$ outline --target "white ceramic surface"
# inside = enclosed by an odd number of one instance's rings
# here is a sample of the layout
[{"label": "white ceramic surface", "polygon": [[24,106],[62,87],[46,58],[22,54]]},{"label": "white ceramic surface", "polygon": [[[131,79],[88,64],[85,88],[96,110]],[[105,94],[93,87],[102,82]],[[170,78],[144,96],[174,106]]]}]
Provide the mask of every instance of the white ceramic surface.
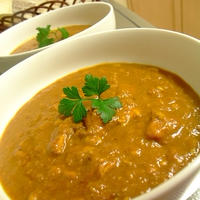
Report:
[{"label": "white ceramic surface", "polygon": [[[0,137],[10,119],[22,105],[40,90],[56,80],[71,72],[86,66],[89,66],[104,62],[132,62],[148,64],[162,67],[179,75],[196,90],[197,93],[200,94],[200,80],[199,76],[200,72],[200,41],[191,37],[182,34],[164,30],[156,29],[125,29],[123,30],[117,30],[85,36],[67,41],[63,41],[53,47],[39,53],[29,58],[18,64],[9,70],[0,77]],[[195,174],[200,167],[200,155],[194,161],[171,179],[157,187],[150,192],[136,198],[138,200],[175,200],[174,196],[177,194],[177,191],[182,191],[187,184]],[[0,189],[0,199],[4,200],[8,199],[2,189]]]},{"label": "white ceramic surface", "polygon": [[49,46],[34,50],[22,53],[11,55],[9,55],[11,51],[21,44],[25,41],[31,38],[38,33],[37,32],[36,27],[44,27],[49,24],[51,25],[51,28],[55,28],[68,25],[83,24],[88,24],[93,25],[85,30],[75,35],[66,39],[69,40],[79,36],[106,30],[111,30],[115,29],[116,25],[114,13],[112,5],[107,3],[101,2],[93,2],[91,3],[86,3],[78,4],[61,8],[42,14],[20,23],[8,29],[0,34],[0,74],[4,72],[11,67],[17,63],[34,54],[40,51],[50,47],[57,44],[48,45]]}]

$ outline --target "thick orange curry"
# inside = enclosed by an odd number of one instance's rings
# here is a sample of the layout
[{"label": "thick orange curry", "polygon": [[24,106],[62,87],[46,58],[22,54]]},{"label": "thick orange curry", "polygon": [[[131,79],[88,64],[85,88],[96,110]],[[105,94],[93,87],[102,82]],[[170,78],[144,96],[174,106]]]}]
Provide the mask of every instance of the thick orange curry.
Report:
[{"label": "thick orange curry", "polygon": [[[13,54],[22,53],[24,52],[36,49],[38,48],[38,43],[36,39],[36,37],[34,37],[21,44],[10,53]],[[69,26],[63,27],[66,29],[70,36],[74,35],[90,27],[90,25],[71,25],[73,26]],[[62,38],[62,36],[60,32],[56,29],[54,30],[52,30],[49,35],[49,38],[53,38],[55,43],[61,40]]]},{"label": "thick orange curry", "polygon": [[[148,191],[170,178],[179,171],[198,155],[200,150],[200,97],[181,79],[173,74],[154,67],[136,64],[115,63],[111,64],[103,64],[90,68],[86,68],[60,79],[41,91],[22,107],[8,125],[0,141],[0,180],[3,187],[12,200],[92,200],[127,200]],[[84,78],[87,73],[99,77],[106,76],[111,88],[101,95],[107,97],[118,96],[123,106],[122,108],[118,109],[116,114],[109,123],[104,124],[96,113],[86,102],[86,106],[89,110],[87,115],[81,123],[74,123],[71,117],[62,117],[57,110],[60,99],[63,98],[62,87],[76,85],[79,89],[84,83]]]}]

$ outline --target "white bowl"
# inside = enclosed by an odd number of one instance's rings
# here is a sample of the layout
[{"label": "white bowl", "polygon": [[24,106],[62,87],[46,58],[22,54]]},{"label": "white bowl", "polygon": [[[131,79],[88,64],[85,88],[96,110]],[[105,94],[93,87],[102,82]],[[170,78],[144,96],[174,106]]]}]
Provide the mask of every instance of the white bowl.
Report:
[{"label": "white bowl", "polygon": [[[59,78],[69,73],[84,67],[93,65],[104,62],[132,62],[141,63],[158,66],[175,73],[179,75],[196,90],[197,93],[200,94],[200,80],[199,76],[200,72],[200,41],[186,35],[170,31],[155,29],[127,29],[125,30],[118,30],[95,34],[74,39],[63,41],[53,47],[39,53],[29,58],[18,64],[9,70],[0,77],[0,122],[0,132],[1,136],[7,124],[21,106],[40,90]],[[200,167],[200,155],[194,161],[169,180],[155,188],[150,192],[136,198],[138,200],[155,200],[157,199],[172,200],[177,193],[182,191],[192,178]],[[0,195],[0,200],[7,200],[6,195],[1,188]]]},{"label": "white bowl", "polygon": [[82,24],[85,25],[92,25],[92,26],[81,32],[66,39],[68,40],[83,35],[102,31],[115,29],[116,26],[114,13],[112,5],[107,3],[101,2],[93,2],[91,3],[84,3],[65,7],[54,10],[40,15],[20,23],[12,27],[5,31],[0,34],[0,74],[4,72],[12,66],[30,56],[55,44],[49,45],[49,46],[22,53],[10,55],[10,52],[25,41],[30,38],[37,34],[36,27],[44,27],[49,24],[50,24],[53,29],[58,27],[77,24],[78,25]]}]

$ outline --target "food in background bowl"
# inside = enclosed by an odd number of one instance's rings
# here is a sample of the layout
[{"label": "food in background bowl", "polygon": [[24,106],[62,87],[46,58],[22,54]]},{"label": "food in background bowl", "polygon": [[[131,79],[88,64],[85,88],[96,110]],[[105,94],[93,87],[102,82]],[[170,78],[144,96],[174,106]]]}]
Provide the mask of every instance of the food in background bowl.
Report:
[{"label": "food in background bowl", "polygon": [[[199,97],[181,80],[169,72],[170,71],[182,77],[199,94],[199,81],[200,45],[199,41],[190,37],[173,32],[155,29],[129,29],[100,33],[62,42],[20,63],[0,77],[0,97],[1,101],[0,108],[0,129],[2,145],[6,148],[5,142],[9,142],[6,126],[16,113],[18,109],[28,102],[17,114],[19,116],[22,111],[27,108],[27,116],[20,115],[28,121],[29,135],[38,154],[34,154],[27,156],[21,151],[28,143],[24,136],[25,143],[17,144],[12,140],[14,147],[22,145],[19,149],[2,158],[2,163],[13,156],[24,156],[23,162],[12,166],[11,176],[18,176],[15,172],[19,165],[24,166],[23,181],[27,176],[28,181],[26,187],[32,184],[32,180],[37,180],[33,190],[29,188],[25,192],[33,199],[40,195],[40,188],[36,187],[40,184],[49,189],[43,191],[45,196],[47,191],[53,190],[49,183],[61,173],[60,179],[63,183],[62,188],[55,190],[53,195],[63,195],[67,183],[79,187],[79,194],[75,192],[71,195],[77,198],[87,190],[92,189],[91,195],[97,195],[99,191],[110,198],[127,198],[139,194],[141,190],[131,191],[124,186],[134,187],[134,179],[131,185],[126,182],[133,164],[141,162],[149,156],[147,160],[155,165],[150,168],[147,162],[135,170],[143,175],[143,168],[147,169],[144,174],[150,174],[152,179],[156,172],[163,168],[169,179],[165,181],[165,175],[159,177],[146,193],[135,197],[140,200],[159,199],[172,199],[177,192],[183,191],[188,181],[192,179],[200,165],[197,143],[199,136],[199,110],[194,111],[195,107],[199,106]],[[184,135],[187,135],[185,129],[181,127],[182,122],[176,117],[180,115],[188,120],[194,119],[187,128],[191,131],[191,137],[185,142],[184,149],[182,144],[175,146],[172,139],[177,140]],[[48,175],[50,181],[46,180],[42,172],[33,177],[28,169],[29,158],[35,165],[34,171],[39,168],[48,169],[43,173]],[[28,105],[35,105],[34,110],[42,110],[51,114],[37,116],[37,112],[30,113]],[[3,182],[0,188],[0,197],[5,200],[9,199],[2,187],[7,188],[7,193],[12,194]],[[39,159],[41,155],[50,156],[46,166],[40,165]],[[135,176],[145,191],[148,180]],[[152,152],[134,150],[141,144],[146,144],[145,148],[149,148]],[[167,172],[170,160],[175,160],[175,165],[171,174]],[[86,66],[93,66],[102,62],[107,63],[105,67],[98,66],[94,68],[80,69]],[[135,69],[144,69],[152,73],[148,76],[145,72],[131,73]],[[40,136],[44,138],[40,140],[46,144],[43,149],[35,139]],[[23,135],[21,125],[19,133],[17,126],[10,129],[15,129],[14,135]],[[133,130],[124,131],[131,124],[138,134],[135,139]],[[38,132],[31,131],[32,127],[38,122]],[[173,154],[174,151],[181,152],[186,152],[188,147],[189,154]],[[53,84],[57,79],[60,90],[57,90]],[[92,128],[88,124],[94,124],[93,134],[87,134]],[[110,185],[105,182],[98,185],[97,181],[113,181]],[[146,66],[139,66],[124,63],[142,63]],[[124,175],[116,176],[118,169],[127,169],[119,172]],[[37,103],[37,98],[44,98],[45,102]],[[192,115],[181,115],[185,111],[191,111]],[[133,122],[139,122],[146,125],[146,131],[140,124]],[[124,182],[119,187],[114,185],[120,181]],[[57,116],[50,126],[47,121],[55,118]],[[62,160],[66,161],[62,166],[57,167]],[[15,187],[16,181],[7,181]],[[45,106],[48,101],[55,106]],[[165,150],[170,142],[171,146],[169,151]],[[35,114],[35,120],[29,121],[28,117],[32,118]],[[95,164],[92,168],[88,167],[90,162]],[[177,98],[176,94],[183,95],[183,98]],[[66,137],[71,130],[71,138]],[[105,143],[105,148],[97,149]],[[113,175],[117,179],[107,179]],[[163,70],[156,68],[150,66],[159,66]],[[170,97],[172,96],[178,102],[174,102]],[[61,90],[66,87],[64,95]],[[187,166],[180,170],[182,164]],[[162,153],[155,151],[160,148]],[[136,142],[134,147],[130,142]],[[140,141],[142,134],[145,138]],[[66,75],[66,79],[59,79]],[[36,93],[36,97],[29,101]],[[163,103],[168,105],[162,108]],[[72,191],[78,190],[75,186]],[[179,172],[173,176],[174,171]],[[110,197],[111,189],[114,191]],[[122,83],[117,82],[122,78]],[[46,88],[40,93],[41,88]],[[183,103],[186,98],[188,103]],[[194,151],[190,148],[193,144]],[[105,132],[105,138],[101,137]],[[32,144],[28,148],[33,149]],[[185,163],[188,158],[189,164]],[[74,72],[79,69],[79,73]],[[45,131],[50,134],[45,135]],[[50,166],[50,162],[55,163]],[[72,120],[76,121],[76,125]],[[65,128],[66,132],[62,132]]]},{"label": "food in background bowl", "polygon": [[90,27],[90,25],[74,25],[70,26],[58,27],[57,29],[51,30],[51,25],[47,25],[46,27],[38,27],[37,29],[38,31],[37,36],[33,37],[27,41],[25,42],[24,42],[12,51],[11,54],[22,53],[28,51],[30,51],[35,49],[44,47],[67,38],[80,32]]},{"label": "food in background bowl", "polygon": [[173,176],[199,154],[200,148],[200,98],[185,82],[176,75],[158,68],[146,65],[119,63],[106,63],[72,73],[52,84],[38,93],[19,110],[6,129],[0,143],[0,180],[5,190],[12,200],[38,199],[42,200],[51,199],[57,199],[61,200],[70,199],[129,199],[150,190]]},{"label": "food in background bowl", "polygon": [[90,25],[89,27],[77,33],[66,39],[69,40],[84,35],[103,31],[108,30],[112,30],[116,28],[114,12],[112,5],[108,3],[102,2],[90,2],[88,3],[78,4],[61,8],[41,14],[32,18],[22,22],[8,29],[0,34],[0,74],[4,72],[19,62],[32,55],[52,46],[53,44],[32,50],[20,53],[10,54],[10,53],[25,41],[37,34],[37,27],[45,27],[50,24],[52,29],[65,26],[84,25]]}]

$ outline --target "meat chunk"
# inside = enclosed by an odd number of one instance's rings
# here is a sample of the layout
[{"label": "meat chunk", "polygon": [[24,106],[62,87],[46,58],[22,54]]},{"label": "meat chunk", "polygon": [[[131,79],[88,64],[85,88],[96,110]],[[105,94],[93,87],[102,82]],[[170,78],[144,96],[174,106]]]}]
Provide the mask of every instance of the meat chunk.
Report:
[{"label": "meat chunk", "polygon": [[64,153],[66,146],[67,135],[64,133],[59,135],[58,135],[53,138],[50,144],[50,148],[51,152],[55,153],[56,154],[60,154]]},{"label": "meat chunk", "polygon": [[113,161],[109,161],[105,160],[101,162],[100,162],[98,170],[101,177],[103,176],[110,170],[114,167],[116,163]]},{"label": "meat chunk", "polygon": [[84,126],[86,127],[88,135],[89,134],[95,134],[99,132],[103,129],[103,125],[104,126],[102,121],[98,114],[93,110],[89,110],[87,114],[87,116],[88,117],[84,118]]},{"label": "meat chunk", "polygon": [[38,200],[37,194],[35,193],[31,193],[28,198],[28,200]]},{"label": "meat chunk", "polygon": [[60,127],[57,129],[56,129],[53,133],[48,147],[50,151],[51,152],[58,155],[61,154],[63,154],[66,148],[67,144],[67,143],[70,139],[73,134],[74,134],[74,130],[73,129],[68,127],[63,129]]},{"label": "meat chunk", "polygon": [[164,138],[165,138],[173,133],[177,128],[177,121],[173,119],[168,119],[162,115],[160,114],[158,115],[153,115],[152,118],[147,127],[146,134],[149,139],[152,139],[160,143],[165,143]]},{"label": "meat chunk", "polygon": [[148,138],[153,139],[157,141],[158,141],[164,136],[165,130],[165,123],[161,120],[157,119],[153,119],[149,124],[147,128],[146,134]]},{"label": "meat chunk", "polygon": [[126,126],[130,121],[132,119],[141,118],[142,116],[142,114],[139,108],[136,108],[136,105],[133,103],[129,104],[124,104],[122,109],[118,111],[120,112],[117,113],[118,120],[117,118],[118,123],[122,125],[122,126]]}]

